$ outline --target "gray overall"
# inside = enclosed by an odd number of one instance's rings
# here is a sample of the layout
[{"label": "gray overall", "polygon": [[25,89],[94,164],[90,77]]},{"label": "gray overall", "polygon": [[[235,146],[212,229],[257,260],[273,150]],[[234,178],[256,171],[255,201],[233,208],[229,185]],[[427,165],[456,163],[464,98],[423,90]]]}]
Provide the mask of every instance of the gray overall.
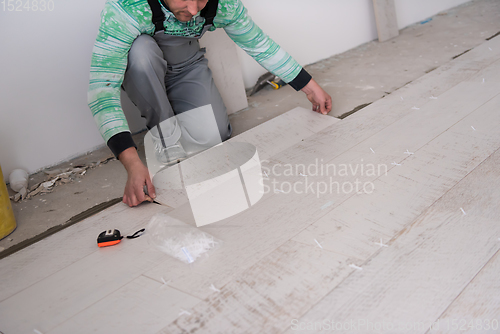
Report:
[{"label": "gray overall", "polygon": [[[139,36],[132,44],[128,57],[128,64],[123,83],[123,88],[131,100],[138,108],[145,119],[148,129],[156,130],[156,126],[161,123],[162,136],[167,147],[172,145],[180,139],[181,133],[189,133],[189,140],[202,143],[213,142],[217,144],[230,138],[232,131],[226,109],[219,92],[213,81],[212,73],[208,66],[208,60],[204,57],[205,49],[200,49],[198,38],[172,36],[159,31],[152,37],[145,34]],[[202,117],[189,118],[180,125],[174,116],[205,105],[211,105],[220,136],[220,138],[206,138],[214,136],[214,131],[203,131],[201,124],[210,123]],[[202,36],[207,29],[203,29]]]}]

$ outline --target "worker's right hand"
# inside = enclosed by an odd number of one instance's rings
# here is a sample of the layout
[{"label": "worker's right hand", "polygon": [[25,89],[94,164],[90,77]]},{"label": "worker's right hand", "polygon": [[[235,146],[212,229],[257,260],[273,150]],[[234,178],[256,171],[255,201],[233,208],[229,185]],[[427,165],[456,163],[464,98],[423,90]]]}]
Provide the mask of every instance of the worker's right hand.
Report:
[{"label": "worker's right hand", "polygon": [[[127,170],[128,177],[123,196],[123,202],[131,207],[136,206],[145,201],[150,201],[151,203],[156,196],[154,187],[151,181],[149,171],[139,158],[135,148],[131,147],[119,154],[119,159]],[[149,196],[144,193],[144,186],[147,185]]]}]

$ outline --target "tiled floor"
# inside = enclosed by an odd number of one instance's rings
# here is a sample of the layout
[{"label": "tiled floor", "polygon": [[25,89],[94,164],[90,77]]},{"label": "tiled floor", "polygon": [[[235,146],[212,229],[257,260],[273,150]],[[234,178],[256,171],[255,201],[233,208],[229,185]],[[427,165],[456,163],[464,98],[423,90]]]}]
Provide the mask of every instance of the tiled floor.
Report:
[{"label": "tiled floor", "polygon": [[[132,209],[120,203],[61,231],[0,261],[0,330],[4,332],[81,333],[97,332],[138,333],[288,333],[299,331],[318,332],[335,329],[339,332],[370,333],[442,333],[483,331],[498,332],[500,306],[498,278],[500,245],[499,202],[500,174],[498,170],[500,142],[500,35],[342,120],[322,127],[314,127],[299,141],[272,151],[268,141],[254,140],[253,145],[270,155],[261,161],[267,190],[262,199],[246,211],[200,229],[223,241],[222,245],[209,256],[188,265],[163,253],[150,244],[148,232],[142,237],[102,249],[96,248],[95,237],[103,230],[117,226],[127,235],[145,226],[154,214],[163,213],[194,226],[189,203],[166,206],[148,203]],[[321,124],[320,115],[304,112],[306,123],[284,113],[272,125],[278,140],[288,132],[299,131],[306,125]],[[264,135],[270,129],[265,123],[234,141],[250,141]]]},{"label": "tiled floor", "polygon": [[[398,37],[385,43],[371,42],[341,54],[308,66],[307,69],[315,78],[333,97],[333,110],[330,115],[338,117],[361,106],[374,102],[408,83],[413,81],[440,66],[445,66],[454,57],[482,43],[488,38],[500,31],[500,2],[493,0],[472,1],[472,2],[437,15],[430,22],[423,24],[416,24],[401,31]],[[126,172],[118,161],[112,161],[104,165],[90,170],[83,176],[77,178],[74,182],[57,187],[53,192],[13,205],[18,227],[14,233],[0,241],[0,257],[4,250],[14,251],[22,246],[29,243],[51,228],[57,229],[89,209],[99,209],[104,203],[121,197],[126,179]],[[249,108],[230,116],[236,135],[298,106],[309,109],[309,103],[303,94],[294,92],[292,88],[286,86],[277,91],[267,88],[261,91],[249,99]],[[53,167],[62,168],[83,164],[89,165],[109,156],[110,152],[106,147],[79,158]],[[44,179],[46,174],[41,172],[31,176],[30,186]],[[142,134],[137,134],[136,139],[141,152]]]}]

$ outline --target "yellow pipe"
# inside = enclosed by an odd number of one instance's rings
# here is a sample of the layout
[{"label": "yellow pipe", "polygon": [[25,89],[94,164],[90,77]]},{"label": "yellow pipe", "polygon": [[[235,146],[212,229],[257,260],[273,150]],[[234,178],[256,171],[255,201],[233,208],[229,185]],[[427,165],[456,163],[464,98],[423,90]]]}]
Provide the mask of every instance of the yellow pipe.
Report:
[{"label": "yellow pipe", "polygon": [[14,231],[16,227],[16,223],[15,219],[7,189],[3,176],[2,171],[0,165],[0,239],[1,239],[7,236],[13,231]]}]

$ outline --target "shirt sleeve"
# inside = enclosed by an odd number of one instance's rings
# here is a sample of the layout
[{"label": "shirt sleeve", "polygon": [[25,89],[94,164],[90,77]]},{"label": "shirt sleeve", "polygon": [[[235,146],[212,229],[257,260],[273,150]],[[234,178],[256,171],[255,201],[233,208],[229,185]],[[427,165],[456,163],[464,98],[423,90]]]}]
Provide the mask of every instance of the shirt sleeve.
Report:
[{"label": "shirt sleeve", "polygon": [[214,21],[215,27],[224,29],[229,37],[242,49],[268,71],[279,77],[285,82],[289,84],[296,90],[300,90],[311,80],[311,76],[300,66],[298,62],[294,59],[256,25],[248,14],[241,0],[220,0],[217,15]]},{"label": "shirt sleeve", "polygon": [[[129,12],[123,8],[119,1],[107,1],[101,15],[101,22],[93,50],[91,61],[88,95],[88,103],[94,119],[103,138],[109,145],[109,139],[118,134],[131,138],[129,127],[121,106],[120,97],[120,91],[127,65],[128,52],[133,42],[141,33],[141,28],[139,24]],[[116,149],[110,147],[116,156]],[[121,152],[124,148],[118,148]]]}]

